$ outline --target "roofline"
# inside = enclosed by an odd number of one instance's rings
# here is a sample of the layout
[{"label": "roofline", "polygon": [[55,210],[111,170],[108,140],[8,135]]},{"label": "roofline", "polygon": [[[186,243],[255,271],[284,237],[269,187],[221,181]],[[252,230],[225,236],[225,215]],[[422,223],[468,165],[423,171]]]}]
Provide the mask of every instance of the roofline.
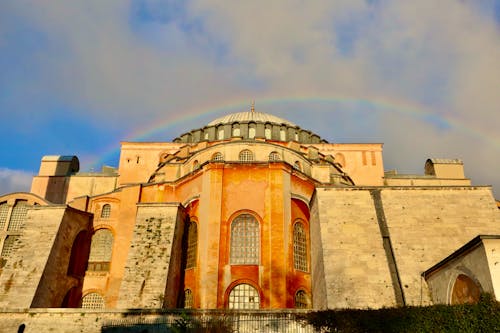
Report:
[{"label": "roofline", "polygon": [[425,278],[434,273],[438,269],[448,263],[464,254],[469,252],[481,244],[484,239],[500,239],[500,235],[478,235],[450,255],[445,258],[421,274]]}]

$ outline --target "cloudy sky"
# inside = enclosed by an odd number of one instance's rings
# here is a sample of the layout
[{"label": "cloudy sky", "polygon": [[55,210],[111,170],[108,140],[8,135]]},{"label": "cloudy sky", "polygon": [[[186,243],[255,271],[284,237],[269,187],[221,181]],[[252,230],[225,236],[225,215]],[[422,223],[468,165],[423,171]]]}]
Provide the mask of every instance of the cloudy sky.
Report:
[{"label": "cloudy sky", "polygon": [[27,189],[43,155],[78,155],[82,171],[97,170],[104,164],[117,166],[120,141],[169,141],[185,131],[202,126],[212,119],[227,113],[248,110],[255,99],[256,110],[281,116],[317,133],[330,142],[384,142],[385,169],[396,169],[401,173],[421,173],[428,157],[463,158],[466,174],[476,185],[494,184],[496,198],[500,198],[500,0],[426,0],[250,1],[192,0],[92,1],[2,0],[0,6],[0,193]]}]

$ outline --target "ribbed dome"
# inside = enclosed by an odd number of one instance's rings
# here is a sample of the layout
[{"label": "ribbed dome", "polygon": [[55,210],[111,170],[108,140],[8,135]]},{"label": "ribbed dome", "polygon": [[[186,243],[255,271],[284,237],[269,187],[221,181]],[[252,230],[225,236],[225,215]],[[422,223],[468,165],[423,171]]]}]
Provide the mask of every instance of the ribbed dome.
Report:
[{"label": "ribbed dome", "polygon": [[298,126],[289,121],[270,114],[260,112],[250,111],[241,112],[229,114],[225,116],[216,119],[210,122],[207,126],[213,126],[221,124],[229,124],[237,122],[248,122],[252,121],[259,122],[266,122],[278,124],[285,124],[289,126],[295,127]]}]

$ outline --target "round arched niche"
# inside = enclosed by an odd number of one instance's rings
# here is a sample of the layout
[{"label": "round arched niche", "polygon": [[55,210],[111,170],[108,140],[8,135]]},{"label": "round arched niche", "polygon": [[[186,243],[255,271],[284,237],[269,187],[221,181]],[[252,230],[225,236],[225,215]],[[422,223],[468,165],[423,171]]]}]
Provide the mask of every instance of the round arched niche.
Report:
[{"label": "round arched niche", "polygon": [[468,276],[464,274],[459,274],[455,280],[452,290],[450,302],[452,305],[456,304],[473,303],[477,303],[479,300],[481,292],[481,286]]}]

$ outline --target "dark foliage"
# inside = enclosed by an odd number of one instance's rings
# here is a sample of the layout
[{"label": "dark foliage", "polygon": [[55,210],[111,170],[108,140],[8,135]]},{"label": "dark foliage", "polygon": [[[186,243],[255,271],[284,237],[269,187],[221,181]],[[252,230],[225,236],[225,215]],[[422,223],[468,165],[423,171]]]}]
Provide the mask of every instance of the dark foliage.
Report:
[{"label": "dark foliage", "polygon": [[303,316],[304,320],[313,326],[319,331],[326,332],[344,332],[348,333],[375,332],[385,333],[396,332],[479,332],[500,332],[500,304],[490,294],[483,294],[478,304],[467,304],[450,306],[446,305],[438,305],[426,307],[411,307],[387,308],[376,310],[332,310],[312,312]]}]

